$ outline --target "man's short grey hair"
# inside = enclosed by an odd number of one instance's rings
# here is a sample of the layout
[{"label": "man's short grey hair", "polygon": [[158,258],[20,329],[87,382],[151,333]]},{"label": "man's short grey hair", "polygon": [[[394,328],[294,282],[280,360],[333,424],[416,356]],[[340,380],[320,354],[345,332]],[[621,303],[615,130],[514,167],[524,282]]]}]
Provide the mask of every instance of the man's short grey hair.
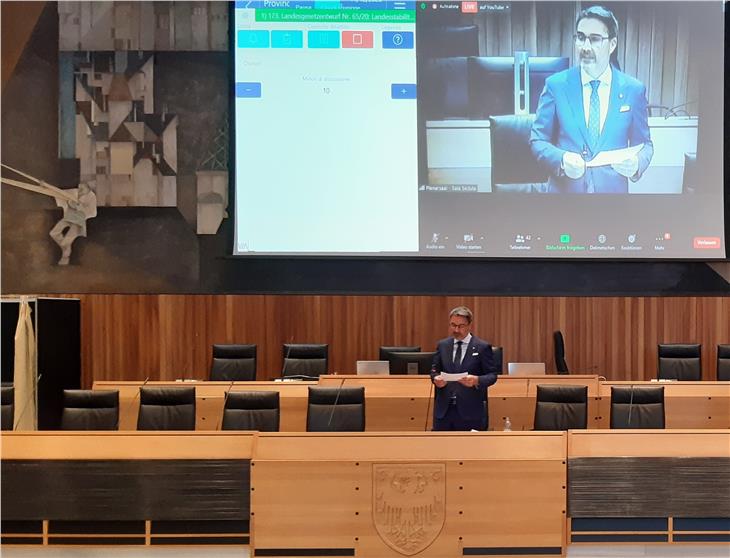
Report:
[{"label": "man's short grey hair", "polygon": [[470,325],[473,319],[473,315],[472,311],[468,308],[464,306],[458,306],[451,310],[449,317],[457,316],[465,318]]}]

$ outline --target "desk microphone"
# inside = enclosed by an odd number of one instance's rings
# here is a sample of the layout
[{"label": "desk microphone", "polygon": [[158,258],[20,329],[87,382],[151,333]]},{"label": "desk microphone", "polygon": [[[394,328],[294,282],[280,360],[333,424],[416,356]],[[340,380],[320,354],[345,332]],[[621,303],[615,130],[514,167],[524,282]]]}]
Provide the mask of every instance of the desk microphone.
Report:
[{"label": "desk microphone", "polygon": [[630,399],[628,413],[627,423],[627,427],[631,427],[631,420],[633,405],[634,390],[634,386],[635,385],[631,384]]},{"label": "desk microphone", "polygon": [[[37,387],[43,375],[40,373],[33,384],[33,388],[29,397],[27,398],[23,408],[18,418],[15,422],[14,431],[17,431],[18,428],[24,415],[30,406],[31,400],[35,400],[37,393]],[[37,429],[37,422],[34,427]]]},{"label": "desk microphone", "polygon": [[227,400],[234,384],[235,380],[235,379],[230,382],[230,383],[225,393],[223,403],[223,408],[221,418],[216,430],[221,430],[222,428],[222,423],[224,419]]},{"label": "desk microphone", "polygon": [[327,425],[329,430],[334,414],[341,392],[343,386],[347,378],[343,377],[339,386],[337,389],[335,400],[333,405]]},{"label": "desk microphone", "polygon": [[[137,391],[137,392],[130,402],[127,405],[125,409],[125,414],[131,410],[137,398],[141,396],[141,389],[146,386],[146,385],[150,380],[150,376],[147,376]],[[120,423],[122,414],[121,410],[120,410],[115,428],[115,430],[119,430]]]},{"label": "desk microphone", "polygon": [[429,395],[427,405],[427,411],[425,416],[424,427],[424,432],[428,431],[427,429],[428,421],[430,413],[430,407],[433,396],[434,384],[434,379],[437,374],[435,366],[432,366],[431,370],[430,379],[430,384]]},{"label": "desk microphone", "polygon": [[284,358],[282,369],[282,377],[287,377],[286,375],[286,371],[288,363],[287,361],[288,361],[292,347],[292,343],[293,337],[292,337],[287,345],[287,349]]}]

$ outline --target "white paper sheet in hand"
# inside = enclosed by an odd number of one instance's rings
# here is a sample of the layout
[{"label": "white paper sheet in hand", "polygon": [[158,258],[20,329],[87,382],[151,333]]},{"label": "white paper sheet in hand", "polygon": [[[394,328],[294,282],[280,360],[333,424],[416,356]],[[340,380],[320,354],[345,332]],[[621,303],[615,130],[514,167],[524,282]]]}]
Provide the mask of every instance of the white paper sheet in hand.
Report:
[{"label": "white paper sheet in hand", "polygon": [[592,160],[586,162],[586,167],[595,167],[616,164],[620,163],[636,155],[640,152],[644,145],[643,143],[637,145],[621,149],[602,151],[597,154]]},{"label": "white paper sheet in hand", "polygon": [[442,372],[439,378],[447,382],[458,381],[463,378],[467,377],[468,374],[466,372],[460,373],[446,373]]}]

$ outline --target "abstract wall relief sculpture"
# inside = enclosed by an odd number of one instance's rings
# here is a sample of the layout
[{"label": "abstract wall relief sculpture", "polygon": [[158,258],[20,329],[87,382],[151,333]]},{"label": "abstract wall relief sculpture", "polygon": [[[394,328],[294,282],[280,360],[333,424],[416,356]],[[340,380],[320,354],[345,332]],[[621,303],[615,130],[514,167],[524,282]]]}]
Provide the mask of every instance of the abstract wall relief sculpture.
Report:
[{"label": "abstract wall relief sculpture", "polygon": [[177,116],[154,107],[154,56],[148,53],[113,53],[95,52],[77,56],[74,66],[74,94],[75,113],[74,124],[75,155],[80,163],[80,180],[94,184],[99,207],[137,206],[142,207],[172,207],[176,206],[177,142]]}]

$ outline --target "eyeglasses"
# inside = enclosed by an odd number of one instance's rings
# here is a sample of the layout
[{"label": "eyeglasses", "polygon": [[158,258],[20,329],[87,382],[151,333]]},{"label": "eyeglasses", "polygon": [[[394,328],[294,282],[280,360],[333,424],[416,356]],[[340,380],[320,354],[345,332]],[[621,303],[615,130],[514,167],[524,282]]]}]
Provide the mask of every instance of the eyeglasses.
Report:
[{"label": "eyeglasses", "polygon": [[584,35],[586,34],[579,32],[574,35],[575,44],[580,47],[584,45],[586,39],[588,39],[592,47],[596,48],[600,47],[603,41],[610,38],[610,37],[597,34]]},{"label": "eyeglasses", "polygon": [[459,324],[452,322],[451,322],[450,325],[451,328],[456,329],[461,329],[465,328],[470,324],[468,323]]}]

